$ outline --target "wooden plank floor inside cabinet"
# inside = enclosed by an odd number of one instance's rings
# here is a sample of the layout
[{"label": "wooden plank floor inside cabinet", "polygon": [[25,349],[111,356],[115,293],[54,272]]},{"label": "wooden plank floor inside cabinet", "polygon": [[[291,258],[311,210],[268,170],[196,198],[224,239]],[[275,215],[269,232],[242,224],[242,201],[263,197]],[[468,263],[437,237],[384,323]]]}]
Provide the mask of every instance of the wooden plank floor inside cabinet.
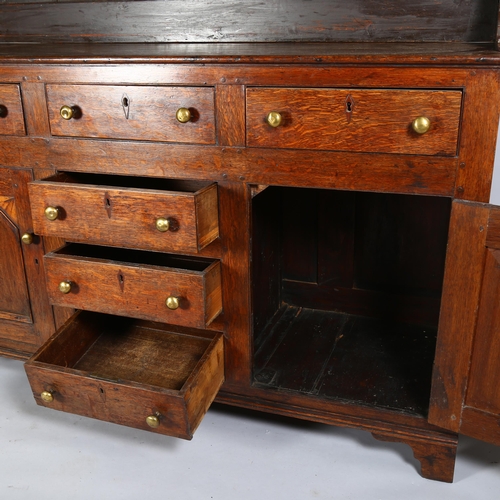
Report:
[{"label": "wooden plank floor inside cabinet", "polygon": [[360,404],[393,409],[407,413],[425,416],[428,412],[431,374],[436,340],[436,328],[421,327],[409,324],[387,322],[383,320],[289,306],[284,306],[269,323],[263,333],[264,340],[255,353],[254,362],[254,382],[258,387],[295,391],[315,397],[348,401]]}]

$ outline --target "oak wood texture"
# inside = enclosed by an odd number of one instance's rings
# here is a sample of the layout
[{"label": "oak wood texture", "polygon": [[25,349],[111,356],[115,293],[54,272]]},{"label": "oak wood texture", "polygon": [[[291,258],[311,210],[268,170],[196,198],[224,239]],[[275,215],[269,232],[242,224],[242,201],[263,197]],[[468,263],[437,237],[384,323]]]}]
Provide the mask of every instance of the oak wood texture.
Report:
[{"label": "oak wood texture", "polygon": [[[53,135],[60,136],[113,138],[189,143],[215,144],[214,92],[213,88],[114,86],[58,85],[51,84],[46,87],[51,131]],[[191,113],[191,119],[186,123],[181,123],[176,117],[176,111],[181,108],[188,108]],[[60,110],[64,105],[75,108],[75,116],[67,121],[61,117]]]},{"label": "oak wood texture", "polygon": [[[37,403],[55,409],[168,435],[190,439],[222,384],[224,376],[222,335],[189,329],[178,329],[159,324],[139,323],[92,313],[77,313],[24,365]],[[160,425],[154,430],[146,424],[146,416],[158,414]],[[39,395],[44,391],[52,392],[54,399],[51,403],[44,402]]]},{"label": "oak wood texture", "polygon": [[353,0],[347,3],[342,0],[321,1],[271,0],[264,3],[254,0],[233,4],[218,0],[170,0],[168,5],[161,1],[128,2],[124,1],[99,1],[95,2],[75,1],[62,3],[51,1],[5,4],[0,6],[0,14],[9,29],[2,32],[1,38],[6,41],[35,41],[46,40],[62,42],[76,41],[121,42],[203,42],[288,41],[295,42],[318,41],[409,41],[420,40],[445,42],[457,40],[476,41],[494,41],[497,37],[498,3],[476,1],[457,3],[452,0],[429,1],[425,0],[386,1],[383,5],[373,0]]},{"label": "oak wood texture", "polygon": [[22,136],[26,134],[23,111],[21,100],[20,90],[18,85],[10,85],[2,84],[0,87],[0,135],[15,135]]},{"label": "oak wood texture", "polygon": [[[29,188],[34,228],[38,235],[61,237],[68,240],[162,251],[184,251],[196,253],[218,237],[217,185],[213,183],[208,183],[129,178],[107,176],[103,177],[68,174],[59,174],[53,177],[31,183]],[[43,213],[48,206],[60,209],[60,217],[50,222]],[[156,223],[157,218],[167,218],[170,222],[170,229],[164,233],[157,230]]]},{"label": "oak wood texture", "polygon": [[[329,150],[452,156],[456,154],[462,96],[460,91],[436,91],[349,89],[290,89],[248,88],[246,93],[247,145],[251,147],[267,147]],[[430,130],[424,134],[419,134],[412,130],[412,121],[421,116],[427,117],[431,123]],[[277,127],[271,127],[266,121],[267,114],[273,111],[281,113],[282,123]]]},{"label": "oak wood texture", "polygon": [[434,364],[429,417],[429,423],[458,432],[460,428],[460,419],[465,398],[470,361],[471,356],[484,263],[484,253],[489,213],[488,207],[481,204],[454,201],[451,214],[449,238],[446,262],[435,360]]},{"label": "oak wood texture", "polygon": [[[47,250],[78,233],[83,244],[99,236],[99,253],[72,254],[68,248],[46,258],[85,267],[101,304],[128,293],[129,278],[158,267],[166,250],[192,262],[191,254],[219,261],[220,272],[210,273],[205,282],[222,304],[223,312],[207,328],[223,332],[225,383],[219,401],[332,424],[361,428],[383,437],[411,445],[426,477],[450,481],[456,449],[456,434],[445,430],[451,410],[439,399],[443,383],[454,409],[463,407],[468,373],[481,285],[467,282],[481,275],[482,266],[469,256],[476,253],[477,238],[466,231],[476,228],[477,219],[453,208],[444,295],[441,286],[451,198],[486,200],[489,191],[498,118],[497,102],[500,55],[488,44],[444,43],[294,44],[108,44],[0,45],[0,82],[21,87],[28,136],[0,136],[3,167],[15,172],[34,168],[36,178],[57,171],[76,182],[53,182],[59,197],[72,192],[72,205],[82,217],[63,234],[57,230],[44,242]],[[344,92],[396,95],[455,96],[453,138],[429,151],[421,146],[430,135],[415,138],[419,148],[401,147],[402,136],[393,135],[341,145],[339,150],[316,149],[319,133],[299,130],[292,149],[277,146],[276,140],[254,148],[246,144],[246,91],[277,92],[285,90],[305,96],[296,106],[308,110],[313,106],[307,96]],[[58,383],[78,396],[62,409],[145,427],[143,412],[158,411],[164,400],[153,406],[142,395],[148,380],[140,378],[141,392],[127,392],[105,368],[104,352],[120,338],[125,343],[112,370],[119,378],[133,377],[127,356],[139,351],[146,366],[150,357],[156,384],[167,371],[155,353],[163,358],[165,329],[176,334],[184,328],[173,326],[129,326],[129,320],[114,316],[107,331],[99,335],[87,334],[75,324],[72,338],[62,350],[55,342],[50,351],[57,369],[45,367],[52,391]],[[160,88],[211,91],[212,142],[172,142],[157,135],[156,124],[142,114],[139,134],[123,137],[123,122],[127,121],[120,94],[119,113],[112,119],[103,118],[110,88],[150,94]],[[159,234],[131,225],[134,215],[155,205],[169,191],[166,179],[180,179],[189,185],[188,196],[209,190],[207,201],[191,202],[189,212],[207,237],[171,248],[153,246]],[[49,126],[49,109],[55,120],[59,105],[47,100],[46,88],[86,95],[86,109],[97,108],[96,120],[75,135],[52,136],[58,125]],[[496,414],[466,405],[461,416],[462,430],[485,440]],[[277,350],[263,348],[278,337],[268,336],[265,326],[280,307],[303,310],[288,326],[280,316],[287,344],[276,342]],[[186,407],[199,420],[212,396],[204,396],[203,383],[195,385]],[[399,103],[396,112],[387,98],[379,113],[386,118],[414,110],[416,101]],[[428,381],[441,295],[443,331],[437,329],[438,351],[433,382]],[[267,357],[262,366],[275,368],[282,376],[255,384],[260,356]],[[153,250],[146,259],[118,258],[125,247]],[[114,289],[102,300],[102,278],[109,268]],[[134,296],[123,314],[141,313],[143,297]],[[285,219],[275,190],[290,191]],[[77,368],[107,376],[108,381],[68,373]],[[323,326],[338,317],[348,319],[339,327],[344,337]],[[443,426],[435,427],[426,421],[429,388],[433,388],[429,411]],[[48,301],[40,286],[30,289],[30,299]],[[350,125],[357,116],[359,101],[351,94]],[[16,216],[30,219],[28,203],[16,207]],[[207,381],[218,368],[202,368],[199,379]],[[123,214],[119,228],[106,227],[117,214]],[[323,383],[317,393],[309,388],[319,375]],[[15,187],[3,182],[4,197],[10,197]],[[159,288],[166,283],[155,275],[148,282]],[[331,351],[313,349],[334,342],[338,348]],[[9,339],[10,355],[23,343]],[[176,434],[187,434],[186,428],[173,423]],[[345,94],[342,120],[349,119]],[[119,384],[122,402],[112,398]],[[301,338],[294,351],[288,339]],[[108,313],[121,313],[110,301]],[[137,100],[130,100],[129,121]],[[150,343],[150,330],[161,332]],[[363,382],[376,390],[363,393]],[[178,206],[183,193],[174,189]],[[495,224],[495,215],[489,215],[490,230]],[[90,350],[73,340],[81,337]],[[56,311],[57,323],[67,313]],[[65,355],[73,367],[63,368]],[[401,391],[389,374],[405,386]],[[489,230],[487,240],[500,237]],[[79,127],[77,120],[62,125]],[[300,331],[296,326],[309,314]],[[97,298],[82,300],[84,307]],[[441,114],[446,100],[436,107]],[[354,313],[372,318],[350,317]]]},{"label": "oak wood texture", "polygon": [[0,168],[0,247],[1,251],[0,262],[0,353],[18,358],[25,358],[31,354],[53,333],[54,323],[51,308],[45,293],[45,278],[43,270],[43,246],[40,238],[34,236],[32,245],[23,244],[20,239],[23,233],[33,233],[28,200],[27,183],[33,179],[33,171],[28,169],[12,169]]},{"label": "oak wood texture", "polygon": [[[79,309],[108,313],[200,328],[205,328],[222,311],[220,265],[218,261],[210,261],[197,259],[97,247],[91,247],[84,245],[70,245],[65,248],[45,255],[44,260],[47,284],[47,293],[52,304]],[[178,308],[173,310],[168,308],[165,302],[168,297],[176,297],[179,302]],[[71,292],[64,294],[59,291],[59,284],[63,281],[71,282]]]}]

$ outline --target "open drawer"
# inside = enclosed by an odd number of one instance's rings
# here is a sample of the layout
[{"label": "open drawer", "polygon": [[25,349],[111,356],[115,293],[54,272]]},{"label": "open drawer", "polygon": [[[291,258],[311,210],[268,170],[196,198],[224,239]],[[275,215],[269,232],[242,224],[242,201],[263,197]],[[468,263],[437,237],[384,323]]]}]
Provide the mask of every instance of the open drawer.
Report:
[{"label": "open drawer", "polygon": [[47,290],[51,304],[60,306],[106,313],[198,328],[205,328],[222,312],[221,266],[219,261],[203,258],[171,255],[158,253],[78,244],[69,244],[44,256]]},{"label": "open drawer", "polygon": [[222,334],[117,317],[96,313],[78,312],[41,347],[25,365],[26,370],[37,404],[50,408],[177,437],[190,439],[216,395],[224,379]]},{"label": "open drawer", "polygon": [[59,237],[66,240],[129,248],[145,249],[163,252],[167,251],[196,253],[219,237],[218,218],[217,184],[209,182],[79,173],[59,173],[53,176],[30,183],[29,191],[34,230],[38,235]]}]

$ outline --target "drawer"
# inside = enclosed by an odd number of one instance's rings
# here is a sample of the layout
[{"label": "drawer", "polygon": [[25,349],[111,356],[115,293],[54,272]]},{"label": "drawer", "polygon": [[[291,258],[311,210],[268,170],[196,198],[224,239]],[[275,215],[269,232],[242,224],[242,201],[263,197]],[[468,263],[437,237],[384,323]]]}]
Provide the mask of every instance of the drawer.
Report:
[{"label": "drawer", "polygon": [[191,258],[165,254],[76,244],[70,244],[54,252],[46,254],[44,258],[48,296],[53,305],[63,306],[200,328],[205,328],[222,310],[220,262],[207,259]]},{"label": "drawer", "polygon": [[19,86],[12,84],[4,84],[0,86],[0,135],[7,135],[22,136],[26,135],[23,111]]},{"label": "drawer", "polygon": [[124,139],[204,144],[215,144],[214,92],[213,88],[205,87],[115,86],[89,85],[50,85],[46,86],[51,133],[56,136]]},{"label": "drawer", "polygon": [[181,438],[190,439],[216,395],[224,379],[223,352],[223,339],[220,333],[169,326],[88,312],[78,312],[45,343],[24,366],[37,403],[50,408]]},{"label": "drawer", "polygon": [[324,150],[452,156],[456,155],[457,150],[462,98],[462,91],[338,89],[248,88],[247,93],[247,146]]},{"label": "drawer", "polygon": [[[78,241],[131,248],[141,248],[156,251],[171,251],[198,252],[218,237],[218,216],[217,187],[214,183],[86,174],[67,174],[61,173],[47,179],[30,183],[29,189],[34,229],[37,234],[60,237],[72,241]],[[47,214],[47,207],[56,208],[51,213]]]}]

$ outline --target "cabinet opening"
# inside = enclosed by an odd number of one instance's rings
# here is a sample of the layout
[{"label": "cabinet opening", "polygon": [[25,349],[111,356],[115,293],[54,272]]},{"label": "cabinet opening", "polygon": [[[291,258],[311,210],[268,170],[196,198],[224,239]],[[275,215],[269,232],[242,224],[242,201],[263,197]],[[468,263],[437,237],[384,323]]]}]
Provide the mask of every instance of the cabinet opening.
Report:
[{"label": "cabinet opening", "polygon": [[313,189],[269,187],[252,198],[253,384],[260,387],[296,392],[316,397],[392,409],[425,416],[428,411],[432,368],[436,341],[451,203],[448,198]]}]

